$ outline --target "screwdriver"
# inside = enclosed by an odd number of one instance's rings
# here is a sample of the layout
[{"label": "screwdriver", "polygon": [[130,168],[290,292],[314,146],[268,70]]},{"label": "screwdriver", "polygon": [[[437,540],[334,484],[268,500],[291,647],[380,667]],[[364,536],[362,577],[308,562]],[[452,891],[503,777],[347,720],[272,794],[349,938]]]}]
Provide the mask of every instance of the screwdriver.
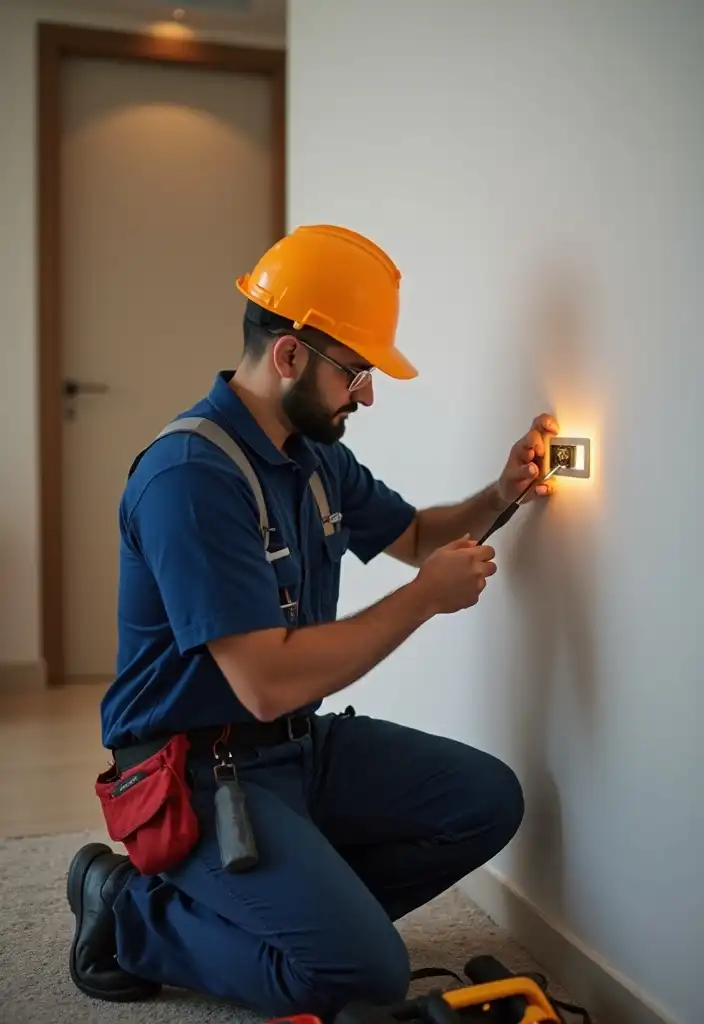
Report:
[{"label": "screwdriver", "polygon": [[536,478],[532,480],[519,497],[512,502],[497,518],[489,529],[478,542],[479,547],[484,545],[488,538],[495,532],[502,527],[507,524],[518,509],[532,488],[539,482],[543,483],[548,480],[563,468],[561,464],[558,464],[544,477],[540,481]]}]

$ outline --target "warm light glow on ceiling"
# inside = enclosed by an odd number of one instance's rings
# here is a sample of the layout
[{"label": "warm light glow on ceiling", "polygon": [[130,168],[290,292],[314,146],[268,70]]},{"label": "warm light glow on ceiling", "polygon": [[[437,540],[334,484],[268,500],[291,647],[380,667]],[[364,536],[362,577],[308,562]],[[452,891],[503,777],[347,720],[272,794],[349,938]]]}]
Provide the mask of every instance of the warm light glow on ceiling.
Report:
[{"label": "warm light glow on ceiling", "polygon": [[171,21],[169,22],[156,22],[149,26],[149,30],[150,34],[157,37],[183,40],[193,38],[195,33],[189,26],[177,21]]}]

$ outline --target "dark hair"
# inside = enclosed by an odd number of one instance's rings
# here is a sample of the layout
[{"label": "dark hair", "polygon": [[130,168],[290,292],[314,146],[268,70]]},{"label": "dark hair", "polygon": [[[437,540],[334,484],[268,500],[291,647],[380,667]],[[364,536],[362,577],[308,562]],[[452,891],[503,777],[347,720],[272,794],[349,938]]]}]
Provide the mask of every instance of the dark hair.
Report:
[{"label": "dark hair", "polygon": [[[294,321],[272,312],[248,299],[244,316],[243,325],[244,354],[256,362],[260,360],[276,334],[291,332],[295,337]],[[322,351],[335,344],[334,340],[322,332],[312,328],[307,328],[310,342],[315,338],[314,347]]]},{"label": "dark hair", "polygon": [[293,322],[248,300],[244,314],[243,325],[244,354],[248,356],[255,361],[261,359],[272,340],[273,334],[282,331],[293,330]]}]

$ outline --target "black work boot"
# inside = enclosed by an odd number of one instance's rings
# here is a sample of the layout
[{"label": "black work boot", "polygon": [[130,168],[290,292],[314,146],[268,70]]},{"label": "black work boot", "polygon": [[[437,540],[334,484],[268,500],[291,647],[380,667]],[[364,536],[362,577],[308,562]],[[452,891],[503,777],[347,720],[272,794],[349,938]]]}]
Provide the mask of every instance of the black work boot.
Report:
[{"label": "black work boot", "polygon": [[126,856],[115,854],[107,845],[94,843],[85,846],[74,856],[68,872],[67,891],[69,905],[76,918],[75,934],[70,951],[70,974],[75,985],[84,993],[94,998],[111,1001],[136,1001],[151,998],[161,990],[160,984],[136,977],[120,968],[116,958],[116,934],[113,904],[130,876],[135,870]]}]

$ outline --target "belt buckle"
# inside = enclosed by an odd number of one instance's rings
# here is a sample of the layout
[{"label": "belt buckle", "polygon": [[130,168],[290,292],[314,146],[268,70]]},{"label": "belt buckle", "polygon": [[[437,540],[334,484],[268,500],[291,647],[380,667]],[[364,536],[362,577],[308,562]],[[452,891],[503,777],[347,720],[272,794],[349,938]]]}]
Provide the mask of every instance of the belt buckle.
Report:
[{"label": "belt buckle", "polygon": [[[287,734],[289,741],[295,741],[303,738],[309,734],[310,730],[310,722],[308,716],[288,717],[286,724]],[[299,728],[296,728],[296,723],[298,724]]]}]

